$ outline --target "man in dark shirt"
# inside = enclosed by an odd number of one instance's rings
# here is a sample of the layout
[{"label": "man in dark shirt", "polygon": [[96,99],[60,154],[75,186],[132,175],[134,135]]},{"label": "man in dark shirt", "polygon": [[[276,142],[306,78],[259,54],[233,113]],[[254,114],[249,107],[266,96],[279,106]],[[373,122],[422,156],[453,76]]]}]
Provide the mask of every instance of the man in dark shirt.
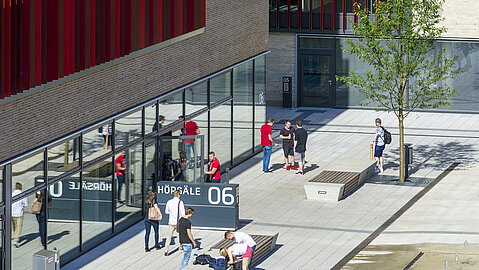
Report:
[{"label": "man in dark shirt", "polygon": [[305,156],[306,148],[306,144],[308,135],[306,130],[302,128],[302,121],[297,119],[296,124],[297,128],[295,134],[294,143],[295,157],[298,162],[299,166],[299,172],[297,172],[297,174],[302,175],[304,174]]},{"label": "man in dark shirt", "polygon": [[179,241],[183,250],[184,254],[180,267],[180,270],[187,266],[188,262],[190,258],[193,247],[193,245],[195,249],[197,245],[191,232],[191,221],[189,220],[192,216],[194,212],[194,208],[186,208],[185,212],[185,216],[184,216],[178,221],[178,225]]},{"label": "man in dark shirt", "polygon": [[161,115],[159,115],[158,118],[158,122],[155,123],[152,129],[152,132],[156,132],[157,130],[161,129],[165,121],[165,116]]},{"label": "man in dark shirt", "polygon": [[[291,120],[287,120],[285,123],[285,127],[280,131],[280,139],[283,139],[283,146],[285,165],[285,169],[288,170],[298,170],[295,166],[294,148],[294,134],[295,130],[291,125]],[[289,160],[289,156],[291,159],[291,167],[289,161]]]}]

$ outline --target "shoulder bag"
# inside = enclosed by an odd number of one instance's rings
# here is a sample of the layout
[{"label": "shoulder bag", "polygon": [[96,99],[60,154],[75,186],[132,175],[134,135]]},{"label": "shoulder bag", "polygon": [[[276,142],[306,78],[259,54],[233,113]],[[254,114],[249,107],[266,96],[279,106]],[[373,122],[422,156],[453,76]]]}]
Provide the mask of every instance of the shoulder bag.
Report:
[{"label": "shoulder bag", "polygon": [[160,212],[159,214],[155,208],[153,203],[152,205],[150,205],[148,212],[148,219],[153,220],[161,220]]},{"label": "shoulder bag", "polygon": [[32,203],[31,212],[31,214],[40,214],[42,209],[42,201],[36,200],[36,201]]}]

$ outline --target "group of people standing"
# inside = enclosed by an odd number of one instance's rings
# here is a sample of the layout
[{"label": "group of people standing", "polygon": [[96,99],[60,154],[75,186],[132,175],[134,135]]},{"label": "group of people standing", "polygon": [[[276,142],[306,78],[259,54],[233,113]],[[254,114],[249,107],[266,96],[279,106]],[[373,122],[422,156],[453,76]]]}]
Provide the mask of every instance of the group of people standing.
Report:
[{"label": "group of people standing", "polygon": [[[282,147],[283,145],[284,159],[285,164],[284,167],[287,170],[299,171],[295,173],[299,175],[304,175],[305,160],[306,146],[308,135],[307,131],[302,126],[302,120],[296,120],[296,128],[292,127],[292,120],[286,120],[285,125],[280,132],[279,138],[283,140]],[[263,173],[269,173],[273,172],[269,166],[273,145],[278,146],[279,144],[275,142],[272,136],[272,127],[275,121],[273,118],[269,118],[267,123],[262,126],[260,131],[261,143],[263,150]],[[296,161],[298,162],[298,167],[294,166]]]}]

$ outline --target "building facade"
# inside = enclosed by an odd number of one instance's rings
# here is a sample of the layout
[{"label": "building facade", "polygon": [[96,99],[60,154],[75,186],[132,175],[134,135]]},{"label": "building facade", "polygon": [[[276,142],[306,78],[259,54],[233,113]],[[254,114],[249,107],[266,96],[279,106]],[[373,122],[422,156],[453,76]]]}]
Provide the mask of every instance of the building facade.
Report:
[{"label": "building facade", "polygon": [[[366,72],[372,68],[363,63],[355,56],[343,52],[342,48],[348,46],[344,40],[354,38],[351,24],[359,19],[354,14],[354,3],[366,7],[374,13],[374,0],[270,0],[270,53],[267,57],[269,65],[267,72],[267,103],[274,106],[282,106],[282,77],[293,77],[293,107],[316,107],[349,108],[359,107],[360,103],[365,101],[358,91],[336,80],[336,76],[346,76],[350,70]],[[456,68],[463,71],[454,79],[447,82],[457,93],[451,100],[452,106],[440,109],[451,111],[479,111],[479,97],[477,85],[478,81],[476,74],[479,70],[479,34],[476,17],[470,13],[479,8],[478,3],[469,0],[445,1],[443,15],[445,19],[442,23],[448,30],[445,36],[437,42],[437,50],[447,49],[448,55],[458,55]],[[471,15],[468,20],[462,20],[464,12]]]},{"label": "building facade", "polygon": [[[209,151],[215,151],[223,171],[238,164],[258,151],[260,143],[258,136],[260,126],[266,121],[266,55],[268,47],[268,4],[262,1],[188,0],[177,1],[159,0],[78,0],[56,1],[24,0],[20,1],[3,1],[0,11],[0,82],[2,87],[0,105],[1,120],[0,158],[1,196],[0,209],[2,233],[2,269],[32,269],[32,253],[44,248],[60,250],[63,265],[142,219],[145,213],[144,202],[146,193],[154,188],[156,181],[174,178],[173,164],[187,165],[182,169],[183,181],[203,181],[203,165]],[[194,137],[180,137],[188,134],[184,124],[189,121],[196,121],[200,133]],[[35,199],[42,201],[41,211],[29,211]],[[124,164],[126,169],[119,169],[117,164]]]}]

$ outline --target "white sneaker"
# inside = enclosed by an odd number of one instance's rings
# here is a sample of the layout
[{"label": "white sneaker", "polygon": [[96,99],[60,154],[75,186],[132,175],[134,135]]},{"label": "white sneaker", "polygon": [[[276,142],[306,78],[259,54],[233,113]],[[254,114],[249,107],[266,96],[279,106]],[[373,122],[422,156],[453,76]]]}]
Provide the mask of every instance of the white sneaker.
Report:
[{"label": "white sneaker", "polygon": [[380,172],[381,173],[384,171],[381,167]]}]

